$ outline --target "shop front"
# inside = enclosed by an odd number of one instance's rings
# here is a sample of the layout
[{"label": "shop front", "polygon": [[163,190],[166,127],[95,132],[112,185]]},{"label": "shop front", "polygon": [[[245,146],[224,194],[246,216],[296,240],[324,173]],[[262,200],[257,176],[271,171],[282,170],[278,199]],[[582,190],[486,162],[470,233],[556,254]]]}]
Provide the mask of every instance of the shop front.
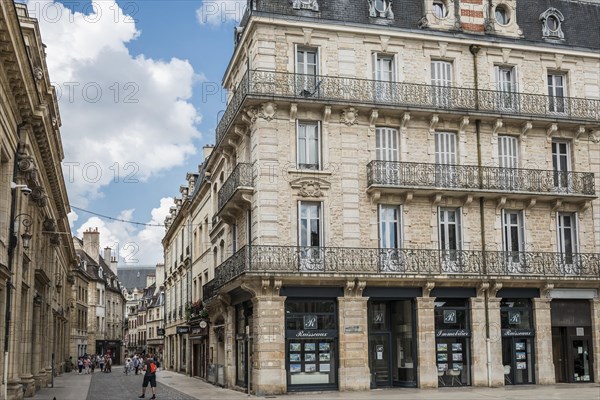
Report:
[{"label": "shop front", "polygon": [[207,320],[202,318],[197,318],[190,320],[190,332],[189,337],[191,348],[191,370],[190,372],[191,376],[199,377],[205,379],[207,378],[208,356],[208,340],[209,324]]},{"label": "shop front", "polygon": [[333,390],[338,389],[338,331],[337,298],[293,298],[288,297],[285,304],[286,344],[286,357],[287,385],[288,391]]},{"label": "shop front", "polygon": [[471,336],[469,298],[453,298],[437,297],[434,303],[436,346],[436,356],[438,380],[438,386],[466,386],[471,385],[471,353],[470,340]]},{"label": "shop front", "polygon": [[415,321],[416,317],[414,298],[421,295],[421,288],[386,288],[368,287],[365,291],[365,296],[369,296],[368,309],[369,347],[369,366],[371,373],[371,388],[396,386],[411,387],[417,387],[417,352],[416,329]]},{"label": "shop front", "polygon": [[236,346],[235,351],[236,373],[236,386],[243,388],[251,387],[251,381],[252,368],[248,368],[252,363],[252,343],[253,309],[251,301],[247,300],[235,306],[236,310],[235,332]]},{"label": "shop front", "polygon": [[96,350],[97,354],[104,355],[108,354],[110,358],[111,357],[113,365],[117,365],[121,364],[121,340],[96,340]]},{"label": "shop front", "polygon": [[535,365],[534,342],[535,331],[533,328],[533,316],[531,298],[502,298],[500,305],[501,319],[502,358],[504,373],[504,380],[506,385],[529,384],[535,384]]},{"label": "shop front", "polygon": [[552,337],[552,344],[556,381],[569,383],[586,382],[593,382],[593,362],[591,308],[589,299],[553,299],[551,303]]}]

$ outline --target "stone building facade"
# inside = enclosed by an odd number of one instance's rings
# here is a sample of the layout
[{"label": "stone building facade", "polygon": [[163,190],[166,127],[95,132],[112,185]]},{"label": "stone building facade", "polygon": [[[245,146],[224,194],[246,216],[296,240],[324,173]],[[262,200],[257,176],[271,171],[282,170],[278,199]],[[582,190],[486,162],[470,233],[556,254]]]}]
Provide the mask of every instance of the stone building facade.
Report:
[{"label": "stone building facade", "polygon": [[67,215],[70,211],[61,165],[64,156],[59,128],[61,123],[56,94],[47,70],[45,52],[37,21],[29,17],[26,5],[3,0],[0,4],[0,132],[0,326],[2,351],[0,355],[0,399],[20,399],[33,396],[36,390],[47,385],[53,376],[64,372],[69,356],[71,334],[79,308],[71,297],[77,258],[73,246],[68,238],[69,226]]},{"label": "stone building facade", "polygon": [[[599,4],[594,2],[508,0],[456,2],[440,0],[322,2],[317,0],[293,1],[251,1],[235,35],[236,46],[222,83],[228,91],[228,106],[217,127],[215,147],[188,182],[166,222],[167,330],[175,345],[173,368],[191,373],[191,366],[206,359],[206,379],[261,395],[308,390],[361,390],[377,387],[491,386],[600,381],[600,204],[597,193],[600,182],[600,51]],[[201,295],[209,316],[206,331],[197,331],[206,350],[188,357],[193,325],[182,318],[181,306],[197,297],[193,282],[202,284]],[[576,28],[585,20],[586,31]]]}]

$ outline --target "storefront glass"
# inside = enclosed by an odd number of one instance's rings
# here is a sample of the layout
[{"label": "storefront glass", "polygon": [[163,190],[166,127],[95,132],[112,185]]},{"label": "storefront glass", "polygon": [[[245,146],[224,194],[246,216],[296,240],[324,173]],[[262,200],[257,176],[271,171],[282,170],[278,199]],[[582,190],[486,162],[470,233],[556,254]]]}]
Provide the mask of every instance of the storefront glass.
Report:
[{"label": "storefront glass", "polygon": [[337,388],[337,338],[338,334],[336,300],[332,299],[317,300],[295,299],[286,299],[286,358],[288,391],[305,390],[332,389]]},{"label": "storefront glass", "polygon": [[534,372],[535,371],[534,364],[535,360],[533,339],[534,335],[532,316],[532,309],[530,299],[508,299],[506,298],[501,300],[501,327],[502,337],[503,359],[504,379],[506,385],[517,384],[531,384],[535,383]]},{"label": "storefront glass", "polygon": [[369,360],[373,384],[378,387],[387,386],[399,386],[416,387],[416,350],[413,300],[405,300],[387,301],[381,300],[370,300],[369,305]]},{"label": "storefront glass", "polygon": [[445,298],[436,298],[435,302],[436,356],[439,386],[457,386],[470,385],[470,338],[471,334],[470,327],[470,315],[467,299]]}]

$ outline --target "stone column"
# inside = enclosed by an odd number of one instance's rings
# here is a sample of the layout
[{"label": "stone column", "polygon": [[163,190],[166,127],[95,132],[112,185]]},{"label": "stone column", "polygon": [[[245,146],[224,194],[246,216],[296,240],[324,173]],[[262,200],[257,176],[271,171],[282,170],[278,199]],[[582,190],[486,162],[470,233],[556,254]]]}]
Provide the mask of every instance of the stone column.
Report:
[{"label": "stone column", "polygon": [[253,342],[252,365],[252,384],[251,391],[258,396],[282,394],[287,392],[287,381],[285,361],[285,297],[279,295],[279,289],[281,285],[281,281],[276,280],[271,283],[264,279],[260,287],[254,285],[242,284],[245,289],[252,291],[256,295],[252,298],[253,308]]},{"label": "stone column", "polygon": [[550,305],[551,299],[544,297],[532,299],[533,301],[534,324],[535,330],[535,347],[536,361],[535,365],[536,375],[536,382],[539,384],[555,384],[555,371],[553,361],[551,314],[551,309]]},{"label": "stone column", "polygon": [[225,352],[226,350],[225,359],[225,378],[227,387],[234,387],[236,384],[236,349],[237,349],[235,337],[236,318],[235,307],[227,305],[225,315]]},{"label": "stone column", "polygon": [[347,282],[345,296],[338,298],[339,316],[339,322],[338,326],[339,334],[339,391],[366,390],[370,388],[369,354],[368,350],[368,327],[367,308],[368,298],[361,295],[366,282]]},{"label": "stone column", "polygon": [[33,346],[32,373],[33,373],[35,381],[36,390],[42,387],[42,383],[40,379],[40,372],[42,368],[41,362],[42,342],[42,338],[40,330],[41,328],[41,304],[34,304],[33,309]]},{"label": "stone column", "polygon": [[416,298],[417,314],[417,320],[418,356],[418,384],[419,388],[438,388],[438,381],[436,361],[435,321],[434,312],[434,302],[435,298],[427,297]]},{"label": "stone column", "polygon": [[471,318],[471,380],[472,386],[487,386],[488,384],[486,327],[485,324],[486,319],[485,308],[485,298],[480,294],[476,297],[470,298]]},{"label": "stone column", "polygon": [[500,306],[501,298],[490,295],[488,298],[488,312],[489,334],[489,342],[491,359],[487,361],[490,362],[491,374],[491,386],[494,387],[504,386],[504,369],[502,359],[502,346],[501,323]]},{"label": "stone column", "polygon": [[592,334],[592,349],[594,361],[593,370],[593,378],[594,382],[599,383],[600,381],[600,297],[596,296],[595,298],[591,300]]},{"label": "stone column", "polygon": [[12,289],[10,330],[9,345],[8,373],[7,390],[7,395],[9,399],[17,398],[21,396],[22,390],[20,379],[20,362],[22,353],[21,338],[24,333],[23,322],[24,314],[21,312],[22,302],[21,282],[16,273],[16,279],[13,281],[14,289]]}]

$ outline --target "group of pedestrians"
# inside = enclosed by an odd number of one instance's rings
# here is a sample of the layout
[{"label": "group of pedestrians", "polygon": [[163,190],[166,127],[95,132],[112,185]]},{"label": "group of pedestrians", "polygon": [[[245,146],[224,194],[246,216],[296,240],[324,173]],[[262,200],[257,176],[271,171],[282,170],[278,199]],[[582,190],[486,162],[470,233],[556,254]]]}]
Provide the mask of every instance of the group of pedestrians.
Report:
[{"label": "group of pedestrians", "polygon": [[136,354],[132,357],[128,357],[125,361],[124,374],[128,374],[131,372],[135,371],[135,375],[138,375],[140,369],[143,361],[141,356],[138,356],[138,354]]},{"label": "group of pedestrians", "polygon": [[77,363],[78,370],[79,374],[87,374],[94,373],[95,369],[99,368],[101,372],[109,373],[112,372],[112,358],[108,354],[102,355],[88,355],[86,354],[78,358]]}]

